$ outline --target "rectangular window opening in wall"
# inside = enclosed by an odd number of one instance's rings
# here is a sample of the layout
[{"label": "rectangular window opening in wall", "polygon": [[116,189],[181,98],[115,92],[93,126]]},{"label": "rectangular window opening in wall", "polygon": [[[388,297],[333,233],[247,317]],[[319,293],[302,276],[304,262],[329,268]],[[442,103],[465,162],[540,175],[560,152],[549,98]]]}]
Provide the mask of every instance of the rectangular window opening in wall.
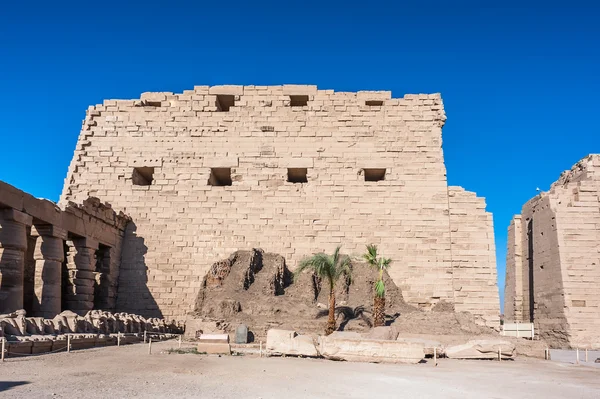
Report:
[{"label": "rectangular window opening in wall", "polygon": [[234,95],[217,95],[216,105],[219,112],[227,112],[231,109],[229,108],[235,105],[235,99]]},{"label": "rectangular window opening in wall", "polygon": [[384,102],[383,100],[367,100],[366,102],[365,100],[365,105],[370,106],[383,106]]},{"label": "rectangular window opening in wall", "polygon": [[373,182],[386,180],[385,179],[386,169],[384,168],[372,168],[368,169],[364,169],[364,175],[365,181],[369,181]]},{"label": "rectangular window opening in wall", "polygon": [[211,168],[210,178],[209,176],[208,184],[212,186],[232,186],[231,172],[231,168]]},{"label": "rectangular window opening in wall", "polygon": [[288,174],[287,181],[293,183],[306,183],[308,182],[307,177],[307,168],[288,168]]},{"label": "rectangular window opening in wall", "polygon": [[132,174],[132,179],[133,185],[144,186],[148,186],[152,184],[153,180],[154,168],[152,167],[135,167]]},{"label": "rectangular window opening in wall", "polygon": [[309,95],[290,95],[290,106],[293,107],[298,107],[307,106],[309,97],[307,96]]}]

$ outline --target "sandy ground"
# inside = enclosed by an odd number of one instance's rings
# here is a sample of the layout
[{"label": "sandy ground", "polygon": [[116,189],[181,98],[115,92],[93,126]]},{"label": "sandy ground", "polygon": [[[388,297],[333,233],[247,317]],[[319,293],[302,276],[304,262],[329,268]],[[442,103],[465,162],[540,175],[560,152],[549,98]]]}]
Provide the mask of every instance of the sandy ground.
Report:
[{"label": "sandy ground", "polygon": [[261,358],[248,355],[243,356],[223,357],[188,354],[169,354],[164,351],[178,344],[173,341],[153,344],[153,354],[149,356],[147,346],[140,344],[121,347],[110,347],[16,359],[12,357],[0,366],[0,397],[21,398],[58,398],[171,397],[238,398],[365,398],[369,397],[388,398],[408,397],[414,398],[600,398],[600,369],[524,358],[516,361],[463,361],[442,359],[436,368],[431,363],[414,365],[395,365],[335,362],[323,360],[291,358]]}]

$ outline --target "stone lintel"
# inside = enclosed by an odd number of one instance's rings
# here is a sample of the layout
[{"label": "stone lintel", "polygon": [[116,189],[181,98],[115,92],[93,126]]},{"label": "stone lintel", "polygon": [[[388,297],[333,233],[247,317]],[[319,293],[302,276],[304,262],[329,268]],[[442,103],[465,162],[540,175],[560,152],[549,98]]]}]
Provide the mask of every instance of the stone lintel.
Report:
[{"label": "stone lintel", "polygon": [[283,85],[283,95],[313,95],[317,94],[317,86],[313,85]]},{"label": "stone lintel", "polygon": [[242,95],[244,90],[244,87],[240,85],[220,85],[218,86],[213,86],[209,88],[209,94],[212,95]]},{"label": "stone lintel", "polygon": [[83,237],[85,238],[77,238],[72,240],[72,241],[76,248],[87,248],[91,249],[96,250],[99,248],[99,243],[98,241],[91,238]]},{"label": "stone lintel", "polygon": [[53,225],[47,224],[34,224],[31,230],[31,235],[36,237],[39,236],[47,236],[59,238],[63,240],[67,239],[68,234],[67,230],[61,228]]},{"label": "stone lintel", "polygon": [[26,226],[32,225],[33,221],[33,217],[25,213],[16,210],[12,208],[5,209],[0,209],[0,217],[1,219],[14,221],[21,224],[28,225]]},{"label": "stone lintel", "polygon": [[358,91],[357,94],[357,100],[359,101],[364,100],[368,101],[369,100],[387,100],[391,99],[392,95],[392,91]]}]

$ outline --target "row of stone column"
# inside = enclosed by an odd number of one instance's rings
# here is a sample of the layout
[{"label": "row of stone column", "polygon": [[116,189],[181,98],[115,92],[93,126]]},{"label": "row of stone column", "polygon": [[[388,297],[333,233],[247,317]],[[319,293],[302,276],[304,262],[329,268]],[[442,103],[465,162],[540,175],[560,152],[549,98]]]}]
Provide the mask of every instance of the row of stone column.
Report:
[{"label": "row of stone column", "polygon": [[[34,224],[31,216],[13,209],[0,209],[0,313],[6,313],[24,308],[25,255],[28,241],[28,227],[31,226],[31,236],[34,240],[33,261],[35,266],[33,297],[31,308],[33,316],[52,318],[64,308],[83,315],[94,308],[94,286],[98,273],[95,272],[95,253],[99,246],[98,242],[87,238],[68,239],[67,231],[49,224]],[[67,275],[63,282],[62,266],[65,261],[65,241],[68,248],[66,261]]]}]

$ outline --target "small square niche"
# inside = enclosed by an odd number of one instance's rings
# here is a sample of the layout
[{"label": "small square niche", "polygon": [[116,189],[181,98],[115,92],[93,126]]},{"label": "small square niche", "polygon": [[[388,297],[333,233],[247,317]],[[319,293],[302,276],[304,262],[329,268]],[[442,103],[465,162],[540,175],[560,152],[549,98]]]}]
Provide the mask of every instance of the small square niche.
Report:
[{"label": "small square niche", "polygon": [[371,168],[367,169],[364,169],[364,177],[365,181],[376,182],[385,180],[386,169],[384,168]]},{"label": "small square niche", "polygon": [[154,167],[134,167],[132,175],[132,181],[133,185],[142,186],[147,186],[151,185],[153,181]]},{"label": "small square niche", "polygon": [[290,106],[293,107],[300,107],[307,106],[309,98],[308,95],[290,95]]},{"label": "small square niche", "polygon": [[307,177],[307,168],[288,168],[288,174],[287,181],[293,183],[306,183],[308,182]]},{"label": "small square niche", "polygon": [[231,168],[211,168],[210,178],[209,176],[208,184],[212,186],[232,186],[231,172]]},{"label": "small square niche", "polygon": [[365,105],[368,106],[379,106],[377,107],[383,106],[384,102],[383,100],[367,100],[366,102],[365,100]]},{"label": "small square niche", "polygon": [[217,111],[222,112],[227,112],[231,109],[229,108],[235,105],[235,96],[233,95],[218,95],[216,96],[217,98],[216,103]]}]

